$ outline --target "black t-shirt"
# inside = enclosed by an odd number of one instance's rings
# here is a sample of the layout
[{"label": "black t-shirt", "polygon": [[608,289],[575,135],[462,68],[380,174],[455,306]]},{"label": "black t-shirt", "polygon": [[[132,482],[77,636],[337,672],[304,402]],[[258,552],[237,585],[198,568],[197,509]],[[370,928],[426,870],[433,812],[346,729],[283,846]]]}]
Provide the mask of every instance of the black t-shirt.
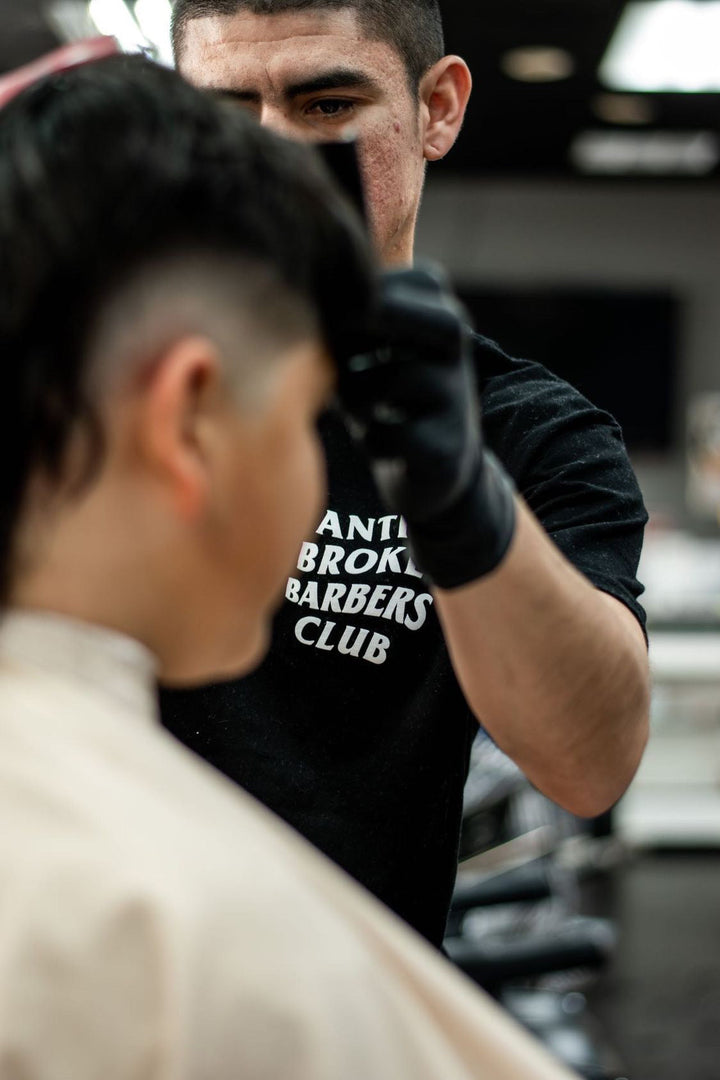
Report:
[{"label": "black t-shirt", "polygon": [[[455,679],[436,616],[431,591],[409,558],[403,522],[382,506],[366,461],[335,415],[321,423],[329,464],[329,508],[315,535],[304,545],[275,625],[271,653],[256,674],[242,680],[198,690],[162,694],[163,721],[171,732],[284,818],[432,942],[441,943],[456,871],[463,790],[476,724]],[[617,425],[568,385],[537,364],[509,359],[492,343],[478,337],[476,353],[485,438],[548,533],[570,561],[598,587],[623,601],[645,625],[636,577],[646,513]]]}]

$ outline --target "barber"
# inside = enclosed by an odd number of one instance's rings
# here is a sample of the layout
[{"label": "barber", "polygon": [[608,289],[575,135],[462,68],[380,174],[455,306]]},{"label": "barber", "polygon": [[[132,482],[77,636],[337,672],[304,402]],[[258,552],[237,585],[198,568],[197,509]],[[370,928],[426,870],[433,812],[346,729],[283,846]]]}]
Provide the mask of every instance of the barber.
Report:
[{"label": "barber", "polygon": [[[164,722],[179,737],[273,808],[434,943],[441,941],[455,874],[463,788],[478,722],[544,794],[577,815],[595,817],[619,800],[637,769],[648,733],[648,662],[637,570],[646,515],[618,426],[567,384],[533,362],[510,360],[493,342],[467,334],[463,313],[438,277],[401,269],[388,282],[383,318],[389,353],[352,364],[341,389],[345,420],[330,415],[322,427],[331,481],[328,511],[301,551],[277,622],[271,655],[257,674],[243,681],[163,696]],[[445,55],[435,0],[343,0],[339,2],[176,0],[174,33],[178,66],[188,79],[254,111],[261,122],[300,140],[336,139],[351,131],[358,135],[376,245],[387,267],[410,267],[426,163],[444,158],[459,134],[471,90],[471,75],[462,59]],[[414,307],[420,332],[408,329],[407,310]]]}]

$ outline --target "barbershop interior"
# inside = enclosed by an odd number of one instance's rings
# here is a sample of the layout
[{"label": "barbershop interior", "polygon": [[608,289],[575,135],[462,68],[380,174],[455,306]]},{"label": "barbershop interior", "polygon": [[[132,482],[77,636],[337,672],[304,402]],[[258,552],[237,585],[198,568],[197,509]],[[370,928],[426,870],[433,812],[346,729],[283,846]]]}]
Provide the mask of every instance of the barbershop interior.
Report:
[{"label": "barbershop interior", "polygon": [[[720,1077],[719,887],[720,791],[720,486],[711,432],[720,397],[720,297],[717,293],[720,243],[720,4],[578,0],[531,3],[501,0],[487,4],[445,4],[451,48],[466,53],[480,85],[464,137],[446,163],[431,177],[420,226],[421,251],[450,267],[483,332],[517,355],[533,355],[619,418],[650,516],[639,575],[644,585],[653,680],[650,741],[637,777],[609,817],[592,831],[555,820],[555,867],[575,894],[574,914],[609,919],[617,935],[607,967],[580,990],[593,1021],[600,1021],[630,1078]],[[565,975],[554,975],[544,985],[563,985]],[[708,32],[704,42],[694,36],[703,24]],[[534,828],[549,824],[540,811]]]},{"label": "barbershop interior", "polygon": [[[539,363],[617,421],[649,516],[639,566],[650,658],[649,738],[633,780],[610,809],[589,819],[548,798],[482,727],[472,743],[462,801],[459,863],[440,963],[456,967],[512,1020],[507,1045],[521,1028],[549,1053],[538,1065],[465,1064],[465,1071],[389,1066],[382,1078],[478,1076],[485,1080],[577,1076],[593,1080],[720,1080],[720,0],[440,0],[447,56],[462,56],[472,74],[473,91],[455,145],[429,162],[415,239],[415,263],[439,267],[475,331],[515,358]],[[117,49],[174,67],[170,0],[0,0],[0,102],[8,84],[8,115],[37,82],[79,62],[61,60],[80,43],[113,39]],[[23,1056],[32,1037],[55,1047],[57,1031],[29,1021],[18,1044],[0,1016],[0,1080],[132,1080],[136,1078],[344,1080],[351,1072],[203,1063],[203,1053],[175,1070],[63,1068],[70,1036],[42,1057]],[[312,596],[299,585],[286,598],[308,606],[295,665],[323,660],[343,680],[328,623],[312,619]],[[274,15],[272,0],[247,19],[341,18],[343,4]],[[355,667],[359,676],[373,678],[389,638],[376,636]],[[240,19],[232,2],[210,2],[209,22]],[[322,523],[329,541],[347,539],[334,515]],[[370,798],[383,768],[357,779]],[[14,1007],[31,1014],[40,998],[29,993]],[[359,1064],[352,1077],[374,1080],[382,1073]],[[339,611],[339,591],[316,610]],[[88,1019],[88,1044],[104,1036]],[[423,837],[416,837],[418,863],[423,859]],[[313,967],[312,949],[297,964]],[[0,984],[0,1012],[9,989]]]}]

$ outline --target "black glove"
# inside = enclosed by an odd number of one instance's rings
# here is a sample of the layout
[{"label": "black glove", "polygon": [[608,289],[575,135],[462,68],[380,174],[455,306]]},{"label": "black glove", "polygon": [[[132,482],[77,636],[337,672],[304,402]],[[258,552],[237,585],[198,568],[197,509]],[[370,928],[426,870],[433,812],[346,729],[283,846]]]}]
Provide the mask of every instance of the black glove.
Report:
[{"label": "black glove", "polygon": [[388,346],[343,363],[340,379],[340,400],[353,432],[368,452],[377,485],[388,507],[407,521],[411,550],[418,566],[439,588],[453,589],[478,579],[496,569],[508,551],[515,529],[514,488],[495,457],[483,447],[478,394],[473,367],[473,340],[466,313],[439,271],[424,268],[389,272],[383,276],[381,302],[374,334]]}]

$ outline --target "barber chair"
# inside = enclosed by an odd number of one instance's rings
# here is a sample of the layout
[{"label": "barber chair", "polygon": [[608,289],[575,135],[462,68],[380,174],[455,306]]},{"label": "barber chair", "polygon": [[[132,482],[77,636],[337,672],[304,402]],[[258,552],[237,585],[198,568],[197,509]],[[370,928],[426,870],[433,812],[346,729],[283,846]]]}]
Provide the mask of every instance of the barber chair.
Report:
[{"label": "barber chair", "polygon": [[586,1010],[582,987],[612,959],[616,946],[616,930],[610,921],[577,915],[578,895],[576,876],[562,865],[558,857],[559,845],[577,829],[576,821],[553,806],[530,787],[520,771],[482,734],[474,749],[470,776],[466,790],[460,868],[444,943],[445,952],[453,963],[494,997],[564,1063],[587,1080],[620,1080],[624,1072]]}]

